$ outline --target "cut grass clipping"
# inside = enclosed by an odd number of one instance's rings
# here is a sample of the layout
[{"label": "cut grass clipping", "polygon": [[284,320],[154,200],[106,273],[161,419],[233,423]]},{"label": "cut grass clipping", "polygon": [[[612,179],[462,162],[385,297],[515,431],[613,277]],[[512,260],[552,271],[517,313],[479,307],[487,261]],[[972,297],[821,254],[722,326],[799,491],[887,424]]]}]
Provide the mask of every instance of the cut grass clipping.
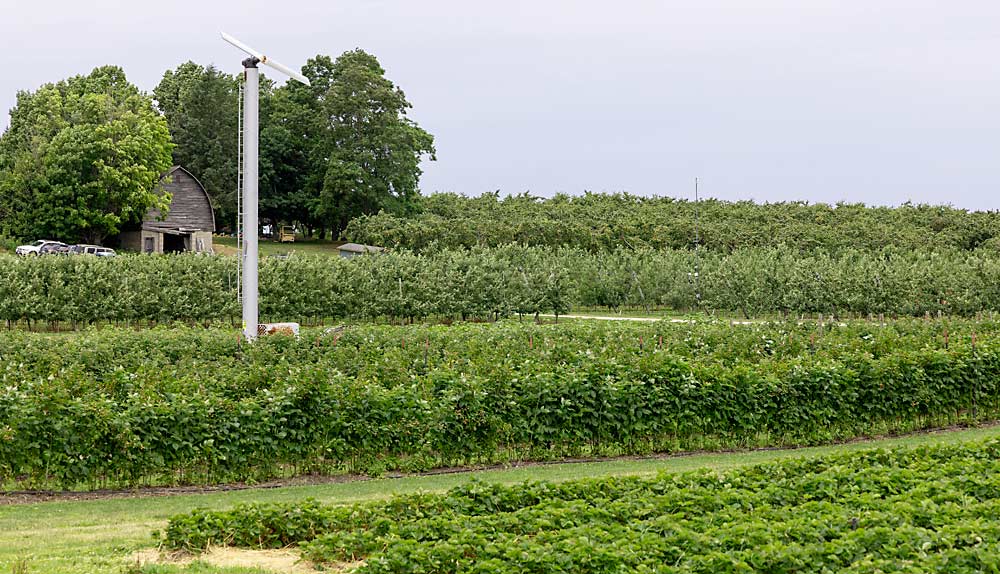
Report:
[{"label": "cut grass clipping", "polygon": [[245,505],[228,512],[198,511],[172,518],[164,534],[166,546],[194,550],[217,544],[275,548],[297,543],[308,560],[332,565],[362,561],[355,571],[370,573],[409,572],[784,572],[995,572],[1000,566],[1000,440],[965,445],[870,451],[771,463],[723,472],[703,470],[676,475],[590,479],[559,483],[531,482],[510,486],[473,482],[440,494],[417,494],[352,506],[326,506],[314,501],[280,505]]}]

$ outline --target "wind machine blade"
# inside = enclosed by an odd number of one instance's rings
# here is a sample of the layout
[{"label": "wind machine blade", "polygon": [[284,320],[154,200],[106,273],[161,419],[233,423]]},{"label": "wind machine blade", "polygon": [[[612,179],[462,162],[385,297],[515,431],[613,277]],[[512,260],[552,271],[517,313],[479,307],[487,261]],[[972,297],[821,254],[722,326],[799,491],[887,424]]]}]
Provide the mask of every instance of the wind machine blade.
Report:
[{"label": "wind machine blade", "polygon": [[282,73],[287,76],[308,86],[311,85],[309,79],[303,75],[272,59],[258,51],[250,47],[229,34],[222,32],[221,35],[224,40],[251,56],[256,58],[260,63],[268,66]]},{"label": "wind machine blade", "polygon": [[302,83],[307,86],[311,86],[309,79],[300,73],[296,72],[284,65],[265,56],[261,59],[261,63],[281,72],[289,77]]},{"label": "wind machine blade", "polygon": [[249,55],[263,61],[264,56],[259,52],[255,50],[238,40],[234,37],[222,31],[221,35],[224,40]]}]

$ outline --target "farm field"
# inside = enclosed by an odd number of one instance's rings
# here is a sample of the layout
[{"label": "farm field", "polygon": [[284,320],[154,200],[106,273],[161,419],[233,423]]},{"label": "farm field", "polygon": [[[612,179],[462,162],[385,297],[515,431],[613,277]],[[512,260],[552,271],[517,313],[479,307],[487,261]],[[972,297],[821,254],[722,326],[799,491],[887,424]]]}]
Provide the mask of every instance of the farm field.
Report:
[{"label": "farm field", "polygon": [[[305,555],[333,569],[364,554],[369,571],[408,571],[451,559],[448,548],[471,549],[483,562],[467,562],[461,571],[504,572],[511,554],[495,554],[496,548],[567,560],[565,571],[606,571],[621,562],[627,571],[648,571],[619,554],[647,552],[646,538],[608,523],[608,513],[645,513],[666,484],[706,489],[694,498],[761,506],[750,486],[731,499],[703,477],[760,463],[892,448],[958,444],[1000,438],[1000,427],[955,429],[1000,420],[1000,322],[947,317],[879,322],[845,321],[843,326],[794,321],[739,325],[699,318],[692,323],[573,320],[540,324],[527,320],[428,326],[349,323],[337,333],[306,327],[299,339],[276,335],[242,347],[235,329],[174,325],[143,329],[105,327],[55,334],[0,330],[0,476],[4,490],[63,489],[82,499],[93,489],[243,483],[326,475],[346,482],[154,497],[64,500],[0,505],[0,573],[106,572],[248,574],[311,571],[297,549],[263,553],[227,547],[172,563],[155,551],[170,518],[179,516],[170,544],[199,546],[197,536],[211,536],[216,514],[188,514],[196,508],[227,512],[243,503],[284,504],[291,515],[332,512],[319,505],[356,505],[363,512],[393,494],[429,493],[399,501],[406,509],[472,492],[492,492],[504,499],[563,487],[516,486],[524,481],[594,481],[566,487],[570,490],[620,488],[630,506],[557,499],[497,513],[497,524],[475,515],[442,514],[439,521],[399,520],[399,529],[379,533],[347,529],[302,542]],[[902,500],[861,513],[855,499],[849,507],[791,506],[729,516],[750,537],[769,537],[756,518],[764,514],[797,529],[799,515],[821,523],[859,516],[877,520],[902,511],[921,518]],[[734,563],[781,559],[783,564],[822,563],[806,550],[771,545],[764,557],[695,548],[676,571],[723,571]],[[788,479],[798,489],[807,478],[842,491],[855,472],[849,460],[828,459],[829,473]],[[537,537],[538,546],[519,547],[504,529],[536,529],[538,515],[557,517],[559,525]],[[411,473],[460,465],[515,464],[525,460],[557,463],[454,474],[418,475]],[[712,536],[737,536],[693,517],[676,548]],[[828,446],[810,446],[942,427],[950,431]],[[439,542],[407,540],[406,528],[436,533]],[[627,457],[598,462],[558,464],[573,457]],[[921,541],[939,540],[923,530],[894,528]],[[951,530],[965,514],[933,514]],[[941,489],[960,492],[965,486],[934,476]],[[701,472],[702,478],[665,478],[656,473]],[[993,468],[949,466],[954,472],[991,473]],[[580,567],[580,548],[603,561]],[[872,483],[927,469],[904,467]],[[956,560],[981,559],[953,543]],[[959,465],[991,457],[975,455],[951,461]],[[553,571],[544,559],[525,570]],[[977,500],[976,512],[989,510],[989,500]],[[793,450],[752,450],[804,445]],[[886,544],[913,545],[890,537]]]},{"label": "farm field", "polygon": [[230,511],[198,511],[170,519],[165,538],[167,548],[196,549],[221,543],[256,548],[278,548],[298,543],[304,557],[317,563],[362,572],[689,572],[888,572],[911,571],[983,572],[996,570],[999,560],[997,507],[1000,503],[1000,440],[914,449],[876,450],[788,460],[725,471],[703,469],[685,474],[662,473],[650,478],[625,477],[595,478],[558,484],[538,482],[504,486],[475,482],[438,494],[415,494],[380,502],[342,507],[306,501],[285,505],[243,505]]},{"label": "farm field", "polygon": [[249,348],[241,347],[235,330],[174,327],[138,331],[110,328],[56,336],[15,331],[0,333],[0,480],[10,488],[55,487],[77,489],[147,485],[206,484],[309,474],[379,473],[511,461],[816,444],[860,437],[1000,419],[1000,324],[969,321],[900,321],[883,326],[860,321],[836,328],[805,323],[757,324],[733,328],[727,323],[684,324],[583,321],[543,325],[516,321],[446,326],[353,325],[334,335],[308,328],[301,338],[269,337]]},{"label": "farm field", "polygon": [[352,241],[427,252],[445,248],[494,246],[512,243],[553,247],[572,245],[594,252],[614,252],[624,245],[639,250],[650,248],[657,250],[688,249],[697,243],[707,252],[726,252],[745,247],[776,247],[815,252],[835,253],[845,250],[879,251],[890,245],[902,251],[993,248],[1000,233],[1000,222],[993,212],[973,212],[944,206],[910,205],[888,208],[855,204],[726,202],[717,200],[689,201],[674,197],[649,198],[625,194],[595,194],[560,196],[547,199],[524,194],[501,197],[490,192],[471,198],[451,193],[437,193],[422,197],[420,214],[381,213],[354,218],[343,232]]},{"label": "farm field", "polygon": [[722,471],[763,463],[870,451],[875,448],[907,448],[934,445],[950,445],[1000,438],[1000,427],[988,427],[880,440],[872,443],[858,443],[791,450],[699,455],[677,458],[546,465],[469,473],[420,476],[307,486],[156,497],[48,502],[0,505],[0,571],[11,571],[15,564],[22,563],[29,574],[95,573],[133,571],[152,573],[197,572],[227,574],[252,572],[277,574],[286,570],[213,567],[205,564],[188,566],[152,565],[136,570],[133,556],[140,551],[145,557],[158,543],[150,533],[165,528],[170,517],[189,512],[193,509],[227,510],[245,502],[295,504],[310,498],[324,504],[344,505],[382,500],[392,495],[404,495],[417,492],[440,493],[452,488],[466,486],[473,480],[512,486],[527,480],[563,481],[621,476],[652,476],[660,472],[680,473],[700,469]]},{"label": "farm field", "polygon": [[[398,251],[350,259],[302,253],[288,258],[263,257],[260,270],[261,317],[266,321],[296,321],[306,324],[343,320],[395,322],[491,321],[511,317],[534,317],[539,314],[564,315],[574,310],[637,311],[745,319],[749,320],[837,317],[842,319],[957,316],[969,318],[993,318],[1000,305],[1000,260],[993,251],[879,252],[848,251],[836,254],[811,254],[776,248],[745,249],[726,253],[695,254],[689,250],[591,253],[579,249],[511,246],[417,253]],[[38,329],[88,326],[95,323],[127,325],[173,322],[234,322],[241,316],[237,297],[238,273],[236,258],[187,255],[98,258],[0,256],[0,321]],[[699,268],[697,282],[689,270]]]},{"label": "farm field", "polygon": [[[897,10],[847,3],[704,6],[700,3],[589,4],[520,6],[291,2],[237,15],[223,4],[102,6],[10,2],[16,63],[0,82],[0,375],[0,574],[926,574],[1000,574],[1000,199],[992,156],[989,42],[1000,7],[979,4],[946,12],[927,2]],[[243,257],[240,238],[252,238],[254,258]]]}]

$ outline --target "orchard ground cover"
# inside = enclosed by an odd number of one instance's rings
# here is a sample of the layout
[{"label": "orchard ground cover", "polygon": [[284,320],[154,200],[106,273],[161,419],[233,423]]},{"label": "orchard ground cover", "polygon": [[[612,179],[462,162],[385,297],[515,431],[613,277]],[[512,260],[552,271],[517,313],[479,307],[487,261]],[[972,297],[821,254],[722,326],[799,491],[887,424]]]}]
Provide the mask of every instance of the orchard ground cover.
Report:
[{"label": "orchard ground cover", "polygon": [[[258,244],[259,252],[262,257],[277,255],[300,254],[334,256],[339,257],[339,246],[346,242],[313,239],[297,238],[295,242],[283,243],[271,240],[261,239]],[[233,237],[216,235],[212,238],[216,254],[234,256],[238,254],[237,240]]]},{"label": "orchard ground cover", "polygon": [[[790,450],[698,455],[678,458],[547,465],[469,473],[420,476],[262,490],[248,490],[174,496],[0,505],[0,572],[12,571],[15,564],[23,564],[28,574],[98,573],[134,571],[136,552],[147,554],[159,544],[149,532],[165,528],[170,517],[198,508],[226,510],[243,503],[294,503],[310,498],[325,504],[343,505],[383,500],[390,496],[420,492],[437,493],[468,484],[473,480],[511,485],[530,480],[562,481],[615,476],[652,476],[661,471],[675,473],[701,469],[726,470],[760,463],[852,452],[865,452],[875,448],[903,448],[964,443],[1000,437],[1000,426],[940,433],[922,434],[877,441]],[[280,572],[260,569],[214,567],[203,563],[190,565],[150,564],[137,570],[150,574],[197,573],[226,574]]]},{"label": "orchard ground cover", "polygon": [[580,322],[545,325],[511,321],[447,326],[353,326],[335,336],[307,329],[301,338],[275,337],[241,348],[235,330],[183,328],[136,331],[105,329],[55,337],[14,331],[0,334],[0,476],[8,488],[35,487],[81,489],[123,486],[220,483],[307,474],[377,473],[516,461],[813,444],[1000,419],[1000,325],[968,321],[903,321],[884,326],[859,322],[836,327],[794,323],[731,326],[727,323],[672,323]]}]

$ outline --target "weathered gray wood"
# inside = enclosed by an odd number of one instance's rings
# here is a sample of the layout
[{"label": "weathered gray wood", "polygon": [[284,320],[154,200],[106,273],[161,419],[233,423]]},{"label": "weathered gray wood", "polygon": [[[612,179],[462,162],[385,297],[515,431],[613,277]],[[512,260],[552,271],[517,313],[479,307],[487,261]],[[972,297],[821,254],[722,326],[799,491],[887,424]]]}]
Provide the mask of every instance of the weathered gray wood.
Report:
[{"label": "weathered gray wood", "polygon": [[158,191],[171,193],[172,197],[170,207],[165,218],[161,219],[162,214],[157,209],[149,209],[144,220],[143,227],[149,229],[172,229],[188,231],[201,231],[214,232],[215,228],[214,214],[208,194],[198,180],[189,172],[181,166],[174,166],[164,177]]}]

